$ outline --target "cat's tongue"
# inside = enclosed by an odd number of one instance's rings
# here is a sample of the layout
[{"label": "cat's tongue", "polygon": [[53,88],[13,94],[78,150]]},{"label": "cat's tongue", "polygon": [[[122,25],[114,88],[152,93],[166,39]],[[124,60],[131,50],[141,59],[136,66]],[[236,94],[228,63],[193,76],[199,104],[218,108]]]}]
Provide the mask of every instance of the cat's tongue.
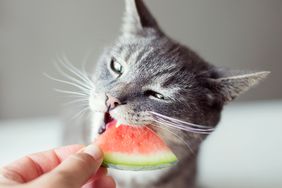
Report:
[{"label": "cat's tongue", "polygon": [[100,134],[104,133],[110,125],[111,126],[115,126],[116,128],[122,125],[122,126],[126,126],[135,127],[134,125],[125,124],[120,121],[115,119],[111,117],[109,113],[105,113],[97,112],[94,114],[94,118],[95,120],[93,124],[95,124],[92,126],[99,127],[98,132]]},{"label": "cat's tongue", "polygon": [[120,126],[120,124],[118,124],[118,121],[114,119],[113,120],[107,123],[106,126],[106,130],[110,127],[115,126],[116,128]]},{"label": "cat's tongue", "polygon": [[120,125],[126,126],[130,126],[135,127],[132,125],[122,123],[122,121],[114,119],[109,113],[105,113],[104,117],[104,121],[107,128],[108,125],[114,126],[113,125],[117,127],[122,126]]},{"label": "cat's tongue", "polygon": [[117,120],[111,117],[109,113],[105,113],[104,118],[104,126],[102,128],[103,130],[101,131],[102,133],[107,130],[108,127],[111,126],[115,126],[117,128],[122,125],[123,126],[129,126],[133,127],[133,125],[130,125],[122,123],[120,120]]},{"label": "cat's tongue", "polygon": [[112,118],[111,121],[109,121],[106,125],[106,131],[108,127],[115,126],[117,128],[121,126],[126,126],[135,127],[133,125],[125,124],[118,120]]}]

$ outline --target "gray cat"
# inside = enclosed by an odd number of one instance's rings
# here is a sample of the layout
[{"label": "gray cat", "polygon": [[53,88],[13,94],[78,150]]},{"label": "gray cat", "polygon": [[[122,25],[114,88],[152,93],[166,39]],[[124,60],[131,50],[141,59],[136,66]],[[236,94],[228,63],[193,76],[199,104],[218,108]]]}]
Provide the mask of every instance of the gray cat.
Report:
[{"label": "gray cat", "polygon": [[[82,79],[87,85],[86,89],[89,93],[89,105],[91,110],[90,114],[93,119],[84,136],[89,142],[105,130],[105,122],[113,118],[124,124],[143,126],[147,125],[165,140],[178,157],[179,163],[175,166],[167,169],[144,172],[110,171],[117,181],[120,188],[132,187],[139,188],[169,188],[174,187],[181,188],[194,187],[196,171],[196,159],[200,143],[205,139],[206,135],[212,131],[220,120],[220,114],[224,105],[232,100],[267,76],[268,72],[250,72],[230,71],[218,68],[208,63],[191,50],[170,38],[162,31],[142,0],[126,0],[126,8],[121,35],[112,47],[106,49],[97,64],[96,70],[91,81],[86,76]],[[68,135],[74,138],[74,133]]]}]

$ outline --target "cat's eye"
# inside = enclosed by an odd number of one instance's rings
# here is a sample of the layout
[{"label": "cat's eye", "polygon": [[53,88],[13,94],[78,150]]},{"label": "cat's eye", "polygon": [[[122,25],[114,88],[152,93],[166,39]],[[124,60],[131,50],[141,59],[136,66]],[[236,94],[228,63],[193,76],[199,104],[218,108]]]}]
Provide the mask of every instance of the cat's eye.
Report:
[{"label": "cat's eye", "polygon": [[124,69],[122,65],[118,62],[117,62],[115,58],[112,58],[110,63],[110,67],[112,70],[113,71],[117,74],[121,75],[124,71]]},{"label": "cat's eye", "polygon": [[149,97],[153,97],[161,100],[165,100],[165,97],[161,94],[152,90],[146,90],[144,93],[145,96]]}]

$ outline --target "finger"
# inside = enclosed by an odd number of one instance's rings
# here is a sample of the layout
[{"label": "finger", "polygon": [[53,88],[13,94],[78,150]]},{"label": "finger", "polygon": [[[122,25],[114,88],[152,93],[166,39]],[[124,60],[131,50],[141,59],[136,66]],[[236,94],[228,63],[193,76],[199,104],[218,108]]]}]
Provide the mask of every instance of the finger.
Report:
[{"label": "finger", "polygon": [[94,181],[94,180],[99,178],[103,176],[106,176],[107,174],[107,168],[100,167],[96,173],[97,174],[92,174],[91,178],[87,181],[89,182]]},{"label": "finger", "polygon": [[93,184],[92,188],[115,188],[116,186],[114,179],[110,176],[104,176],[100,178],[93,182]]},{"label": "finger", "polygon": [[82,188],[115,188],[116,186],[115,182],[113,178],[109,176],[103,176],[95,180],[93,180],[90,182],[84,185]]},{"label": "finger", "polygon": [[95,175],[96,179],[97,178],[107,175],[108,172],[107,169],[108,168],[100,167]]},{"label": "finger", "polygon": [[81,145],[69,145],[71,146],[66,146],[47,151],[42,152],[29,155],[15,161],[8,165],[3,167],[0,172],[0,175],[13,181],[21,183],[28,182],[51,170],[57,166],[65,159],[70,155],[77,152],[78,151],[85,146]]},{"label": "finger", "polygon": [[90,183],[92,183],[97,179],[98,179],[103,176],[106,176],[107,174],[107,168],[100,167],[96,173],[97,174],[93,174],[91,178],[87,181],[83,187],[84,188],[84,186],[88,187],[86,185]]},{"label": "finger", "polygon": [[80,187],[86,183],[91,176],[97,172],[102,162],[102,152],[99,147],[94,145],[89,145],[91,146],[86,147],[82,153],[78,153],[70,156],[51,172],[43,176],[36,181],[32,184],[40,186],[45,185],[49,187],[72,188],[76,188]]}]

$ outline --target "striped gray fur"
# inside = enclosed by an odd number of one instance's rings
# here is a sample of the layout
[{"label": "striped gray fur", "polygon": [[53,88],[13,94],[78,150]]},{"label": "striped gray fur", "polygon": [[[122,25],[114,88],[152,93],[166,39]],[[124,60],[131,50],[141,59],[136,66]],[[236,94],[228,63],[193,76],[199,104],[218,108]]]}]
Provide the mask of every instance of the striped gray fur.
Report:
[{"label": "striped gray fur", "polygon": [[[112,117],[126,124],[141,126],[145,124],[150,124],[150,128],[163,138],[176,154],[180,161],[175,167],[157,172],[126,172],[127,175],[115,175],[116,179],[120,188],[130,187],[141,188],[168,188],[173,187],[182,188],[193,187],[195,182],[197,153],[201,142],[205,139],[207,135],[199,133],[214,129],[219,121],[223,105],[229,102],[267,76],[268,72],[235,72],[218,68],[208,63],[189,48],[168,37],[161,29],[145,5],[142,0],[125,0],[126,8],[120,37],[116,41],[113,46],[107,48],[101,56],[92,77],[95,86],[90,93],[90,106],[93,113],[105,108],[98,105],[103,99],[97,96],[111,95],[123,103],[110,112]],[[121,75],[117,75],[111,70],[110,61],[117,61],[125,70]],[[155,98],[151,95],[147,96],[148,91],[154,91],[164,96],[165,100]],[[189,123],[207,126],[203,131],[200,126],[196,127],[189,127]],[[154,112],[169,118],[157,118],[150,112]],[[89,126],[95,127],[95,123]],[[121,174],[116,172],[113,174]]]}]

